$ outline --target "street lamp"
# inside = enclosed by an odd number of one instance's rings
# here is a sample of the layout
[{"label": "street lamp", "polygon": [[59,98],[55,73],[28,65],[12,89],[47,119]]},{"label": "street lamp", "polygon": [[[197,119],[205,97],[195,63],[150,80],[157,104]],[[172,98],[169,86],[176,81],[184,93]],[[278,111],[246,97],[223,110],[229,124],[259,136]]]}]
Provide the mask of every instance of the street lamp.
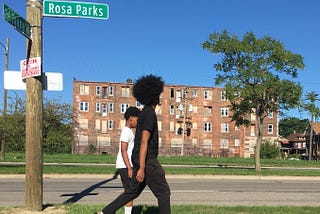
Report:
[{"label": "street lamp", "polygon": [[[5,66],[5,70],[3,71],[7,71],[8,69],[8,65],[9,49],[9,38],[7,38],[6,41],[6,46],[4,46],[0,41],[0,45],[5,49],[5,55],[6,59]],[[6,115],[7,105],[7,91],[4,87],[4,95],[3,110],[2,114],[3,116]],[[2,138],[1,145],[1,160],[4,160],[5,158],[5,142],[4,138]]]}]

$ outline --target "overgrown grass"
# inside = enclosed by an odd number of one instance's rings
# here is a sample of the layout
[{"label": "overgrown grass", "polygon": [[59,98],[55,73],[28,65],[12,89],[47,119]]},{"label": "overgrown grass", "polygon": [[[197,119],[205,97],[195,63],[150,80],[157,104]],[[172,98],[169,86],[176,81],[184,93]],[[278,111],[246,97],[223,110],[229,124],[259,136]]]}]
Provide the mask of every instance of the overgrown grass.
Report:
[{"label": "overgrown grass", "polygon": [[[211,213],[220,214],[264,214],[268,213],[277,214],[316,214],[320,213],[320,206],[257,206],[220,206],[198,205],[172,205],[171,208],[172,214],[213,214]],[[55,205],[56,209],[62,208],[66,210],[68,214],[83,214],[94,213],[102,209],[105,205],[89,205],[72,204],[64,206],[60,205]],[[151,214],[158,213],[157,207],[151,206],[134,206],[132,214]],[[0,213],[8,213],[13,212],[14,208],[2,207],[0,209]],[[123,209],[119,209],[118,214],[124,214]]]}]

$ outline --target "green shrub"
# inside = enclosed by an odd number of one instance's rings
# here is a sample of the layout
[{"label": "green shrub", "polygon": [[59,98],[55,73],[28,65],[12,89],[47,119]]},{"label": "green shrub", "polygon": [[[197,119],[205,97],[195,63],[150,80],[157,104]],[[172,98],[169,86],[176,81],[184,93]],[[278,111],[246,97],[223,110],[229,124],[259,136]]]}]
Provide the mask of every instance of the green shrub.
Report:
[{"label": "green shrub", "polygon": [[276,159],[280,154],[278,146],[274,143],[268,140],[267,140],[263,142],[261,146],[261,150],[260,157],[263,159]]}]

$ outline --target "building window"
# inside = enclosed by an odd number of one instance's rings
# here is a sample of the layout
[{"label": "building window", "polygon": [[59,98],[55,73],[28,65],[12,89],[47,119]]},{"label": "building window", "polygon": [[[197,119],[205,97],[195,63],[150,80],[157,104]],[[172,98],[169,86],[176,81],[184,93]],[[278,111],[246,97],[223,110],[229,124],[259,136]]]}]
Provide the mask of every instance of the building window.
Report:
[{"label": "building window", "polygon": [[111,130],[113,129],[114,125],[113,120],[108,120],[108,129]]},{"label": "building window", "polygon": [[229,116],[229,108],[227,107],[222,107],[221,110],[221,115],[222,117],[226,117]]},{"label": "building window", "polygon": [[79,128],[84,129],[88,129],[88,119],[79,119]]},{"label": "building window", "polygon": [[105,116],[106,116],[107,110],[107,104],[103,103],[102,106],[102,115]]},{"label": "building window", "polygon": [[174,108],[175,110],[174,106],[175,105],[170,105],[170,114],[174,114]]},{"label": "building window", "polygon": [[130,105],[127,103],[121,103],[121,107],[120,111],[121,113],[125,113],[127,109],[128,109]]},{"label": "building window", "polygon": [[273,118],[273,112],[270,110],[268,110],[268,118]]},{"label": "building window", "polygon": [[80,102],[80,104],[79,108],[80,112],[88,112],[89,110],[89,103],[87,102]]},{"label": "building window", "polygon": [[96,112],[100,112],[100,103],[96,103]]},{"label": "building window", "polygon": [[221,91],[221,101],[227,101],[226,91]]},{"label": "building window", "polygon": [[138,101],[136,101],[136,107],[139,108],[143,108],[143,105]]},{"label": "building window", "polygon": [[268,134],[273,134],[273,124],[268,124]]},{"label": "building window", "polygon": [[253,125],[251,125],[250,132],[250,136],[255,136],[255,126]]},{"label": "building window", "polygon": [[96,130],[100,130],[101,125],[100,124],[100,120],[98,119],[96,119],[95,124],[95,128]]},{"label": "building window", "polygon": [[207,132],[211,132],[212,130],[212,124],[209,122],[205,122],[204,125],[204,131]]},{"label": "building window", "polygon": [[181,94],[181,90],[177,90],[176,93],[176,102],[181,102],[181,99],[182,95]]},{"label": "building window", "polygon": [[228,139],[221,139],[220,144],[220,148],[225,149],[229,147],[229,144]]},{"label": "building window", "polygon": [[122,92],[122,97],[129,97],[130,95],[130,88],[128,87],[123,87],[121,88]]},{"label": "building window", "polygon": [[170,97],[173,98],[174,98],[174,88],[171,88],[170,91]]},{"label": "building window", "polygon": [[195,89],[193,91],[193,97],[197,97],[198,95],[198,91],[199,90]]},{"label": "building window", "polygon": [[113,103],[109,103],[108,106],[109,112],[113,113],[114,111],[114,104]]},{"label": "building window", "polygon": [[212,106],[205,106],[204,109],[204,116],[211,116],[212,114]]},{"label": "building window", "polygon": [[235,139],[234,145],[237,147],[241,146],[240,145],[240,140],[239,139]]},{"label": "building window", "polygon": [[229,132],[229,124],[227,123],[221,123],[221,133],[225,133]]},{"label": "building window", "polygon": [[102,96],[104,98],[108,97],[107,96],[107,87],[103,87]]},{"label": "building window", "polygon": [[100,86],[96,86],[96,95],[100,95],[101,91],[101,87]]},{"label": "building window", "polygon": [[89,95],[89,86],[85,85],[80,85],[80,94],[83,95]]},{"label": "building window", "polygon": [[115,87],[111,86],[109,88],[109,96],[114,96],[114,88]]},{"label": "building window", "polygon": [[212,100],[212,92],[208,90],[205,90],[204,93],[204,99],[207,100]]},{"label": "building window", "polygon": [[172,121],[170,121],[169,125],[169,129],[170,131],[174,131],[175,123]]},{"label": "building window", "polygon": [[101,124],[101,133],[107,133],[107,122],[103,120]]}]

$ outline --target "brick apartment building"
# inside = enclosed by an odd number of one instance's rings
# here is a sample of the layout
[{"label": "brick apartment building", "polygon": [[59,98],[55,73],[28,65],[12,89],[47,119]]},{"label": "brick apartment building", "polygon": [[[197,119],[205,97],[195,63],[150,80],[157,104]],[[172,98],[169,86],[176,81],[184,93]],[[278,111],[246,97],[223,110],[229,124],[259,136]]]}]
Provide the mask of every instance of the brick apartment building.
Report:
[{"label": "brick apartment building", "polygon": [[[230,122],[230,111],[229,102],[226,98],[224,89],[220,88],[197,86],[173,85],[165,85],[164,90],[160,98],[161,106],[156,107],[159,131],[160,155],[191,155],[221,157],[252,157],[254,154],[254,147],[257,137],[257,124],[256,119],[252,114],[251,119],[251,124],[248,128],[243,126],[238,127],[232,122]],[[136,106],[142,108],[141,104],[137,102],[130,92],[133,86],[132,80],[128,79],[126,83],[108,82],[73,81],[74,134],[74,139],[73,152],[82,154],[90,152],[94,152],[98,154],[116,154],[118,150],[120,132],[125,123],[123,114],[129,106]],[[264,137],[276,142],[278,135],[278,115],[271,112],[265,120]]]}]

